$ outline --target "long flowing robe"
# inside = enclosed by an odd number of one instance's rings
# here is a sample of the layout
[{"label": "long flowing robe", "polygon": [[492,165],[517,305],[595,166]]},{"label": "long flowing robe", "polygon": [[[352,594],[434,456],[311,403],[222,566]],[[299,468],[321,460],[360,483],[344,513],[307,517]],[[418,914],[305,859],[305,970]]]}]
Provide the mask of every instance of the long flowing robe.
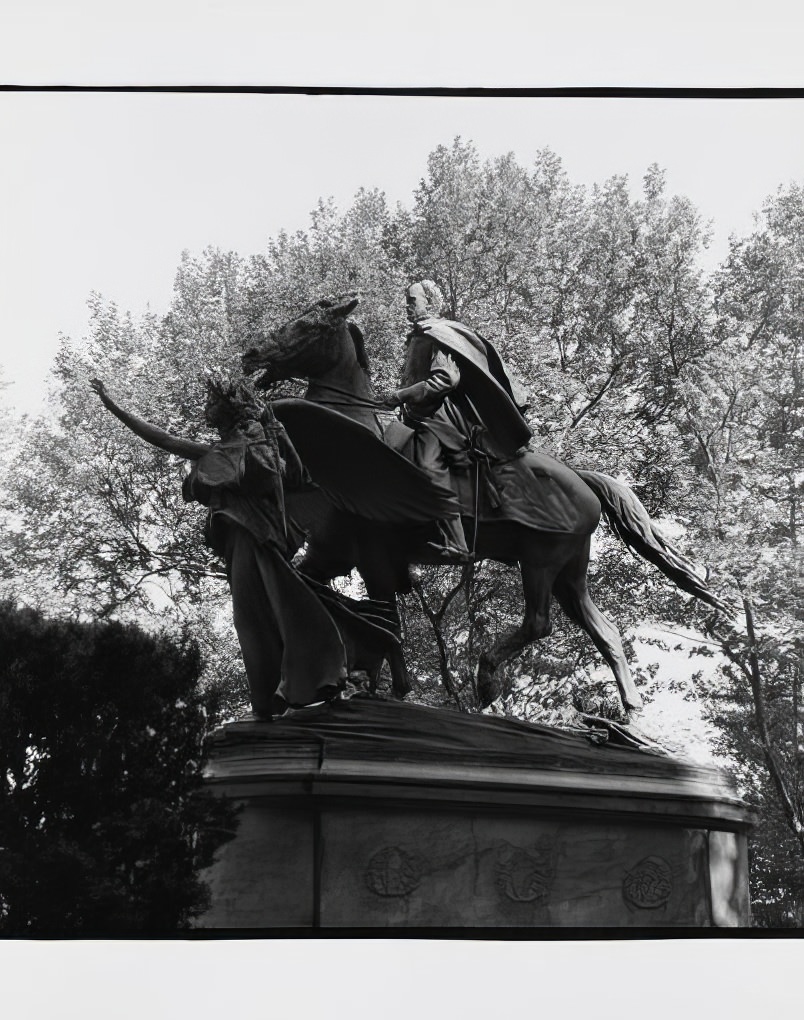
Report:
[{"label": "long flowing robe", "polygon": [[[205,539],[212,549],[224,558],[233,601],[234,621],[251,690],[252,705],[256,713],[270,715],[274,695],[278,690],[291,705],[309,704],[325,699],[347,675],[346,651],[338,628],[322,603],[288,562],[305,537],[284,512],[284,488],[279,445],[260,423],[253,420],[216,444],[195,463],[184,484],[183,497],[209,507]],[[301,481],[290,474],[286,481],[289,487]]]}]

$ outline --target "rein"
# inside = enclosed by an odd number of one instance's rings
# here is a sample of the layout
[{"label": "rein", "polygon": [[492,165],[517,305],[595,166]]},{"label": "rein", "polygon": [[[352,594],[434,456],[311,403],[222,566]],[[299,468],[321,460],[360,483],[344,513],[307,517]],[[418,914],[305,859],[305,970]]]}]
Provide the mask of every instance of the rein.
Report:
[{"label": "rein", "polygon": [[475,468],[474,509],[473,535],[471,552],[474,558],[476,551],[479,523],[481,464],[487,471],[490,463],[490,458],[480,445],[479,441],[481,433],[487,431],[484,427],[472,426],[469,441],[469,448],[468,453],[470,461],[474,460]]}]

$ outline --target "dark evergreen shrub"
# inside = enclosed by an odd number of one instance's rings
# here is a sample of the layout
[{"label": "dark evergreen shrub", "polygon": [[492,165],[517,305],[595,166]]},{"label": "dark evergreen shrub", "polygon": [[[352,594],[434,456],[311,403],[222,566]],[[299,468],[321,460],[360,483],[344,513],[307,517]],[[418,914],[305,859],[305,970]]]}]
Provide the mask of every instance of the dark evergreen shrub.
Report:
[{"label": "dark evergreen shrub", "polygon": [[202,792],[204,745],[214,704],[199,688],[200,657],[193,642],[152,635],[130,625],[53,620],[0,602],[0,932],[9,935],[76,935],[169,931],[186,927],[205,906],[207,892],[198,872],[211,863],[216,849],[233,834],[234,820],[231,806]]}]

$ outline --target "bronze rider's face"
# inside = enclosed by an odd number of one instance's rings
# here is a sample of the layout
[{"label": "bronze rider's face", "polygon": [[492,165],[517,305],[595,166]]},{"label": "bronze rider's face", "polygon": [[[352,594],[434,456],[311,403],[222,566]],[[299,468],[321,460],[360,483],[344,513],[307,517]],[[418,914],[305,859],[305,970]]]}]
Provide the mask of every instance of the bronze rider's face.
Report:
[{"label": "bronze rider's face", "polygon": [[422,319],[430,317],[431,313],[428,304],[427,298],[423,289],[420,284],[413,284],[406,292],[407,317],[410,323],[414,323]]}]

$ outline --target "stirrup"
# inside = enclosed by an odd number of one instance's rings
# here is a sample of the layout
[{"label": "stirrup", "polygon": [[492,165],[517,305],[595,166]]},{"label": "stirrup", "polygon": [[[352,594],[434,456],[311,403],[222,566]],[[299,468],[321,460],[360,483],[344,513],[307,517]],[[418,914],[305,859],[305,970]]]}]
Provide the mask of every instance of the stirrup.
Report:
[{"label": "stirrup", "polygon": [[427,542],[428,548],[439,554],[451,563],[466,564],[474,562],[475,558],[474,554],[468,549],[461,549],[457,547],[443,545],[433,542]]}]

